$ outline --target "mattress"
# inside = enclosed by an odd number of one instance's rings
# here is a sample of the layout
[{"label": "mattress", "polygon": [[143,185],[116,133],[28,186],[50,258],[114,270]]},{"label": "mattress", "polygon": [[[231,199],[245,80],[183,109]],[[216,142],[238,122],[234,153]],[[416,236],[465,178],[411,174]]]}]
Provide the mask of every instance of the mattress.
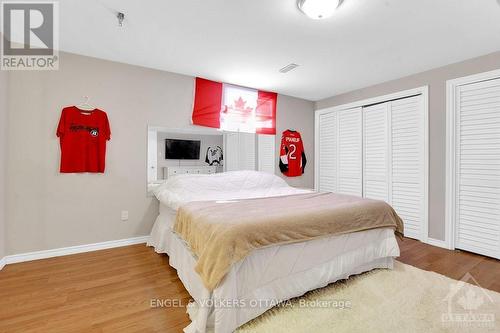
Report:
[{"label": "mattress", "polygon": [[[153,227],[148,245],[154,247],[156,252],[169,254],[169,264],[176,269],[180,278],[187,290],[196,302],[187,307],[192,322],[184,331],[190,333],[201,333],[214,329],[218,333],[231,332],[241,325],[265,312],[279,301],[303,295],[307,291],[325,286],[335,281],[376,268],[392,268],[393,258],[399,256],[399,248],[392,228],[384,228],[328,237],[299,243],[272,246],[254,251],[244,259],[234,265],[221,284],[211,293],[203,285],[198,275],[194,270],[196,259],[185,242],[171,230],[175,219],[176,211],[160,203],[160,213]],[[214,306],[214,304],[223,304],[223,306]]]}]

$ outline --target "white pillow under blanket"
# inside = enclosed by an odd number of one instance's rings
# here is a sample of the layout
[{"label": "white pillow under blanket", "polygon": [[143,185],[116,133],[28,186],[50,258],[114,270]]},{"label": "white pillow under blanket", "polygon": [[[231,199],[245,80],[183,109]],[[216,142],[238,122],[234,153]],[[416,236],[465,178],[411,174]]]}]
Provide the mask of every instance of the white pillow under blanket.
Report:
[{"label": "white pillow under blanket", "polygon": [[156,189],[154,193],[160,202],[175,210],[183,204],[193,201],[226,200],[278,196],[305,193],[310,192],[307,190],[294,188],[290,186],[281,178],[275,175],[268,173],[253,171],[232,171],[230,172],[218,173],[209,175],[203,174],[186,174],[174,176]]}]

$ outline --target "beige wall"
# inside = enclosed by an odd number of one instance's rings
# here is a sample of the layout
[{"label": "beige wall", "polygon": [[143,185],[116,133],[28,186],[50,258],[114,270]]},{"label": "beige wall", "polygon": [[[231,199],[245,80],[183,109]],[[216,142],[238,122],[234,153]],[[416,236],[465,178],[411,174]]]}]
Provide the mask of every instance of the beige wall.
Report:
[{"label": "beige wall", "polygon": [[[6,251],[5,245],[6,241],[5,234],[5,223],[6,219],[5,204],[6,197],[5,195],[6,187],[5,183],[6,179],[6,162],[7,140],[7,99],[8,93],[7,88],[8,76],[8,72],[0,70],[0,260],[4,257]],[[0,33],[0,38],[3,38],[1,34]]]},{"label": "beige wall", "polygon": [[276,158],[279,158],[280,148],[281,133],[287,129],[294,129],[300,132],[302,137],[307,161],[305,172],[302,176],[289,178],[280,173],[278,160],[276,163],[276,173],[286,180],[291,186],[310,188],[314,188],[314,118],[312,115],[308,117],[304,115],[303,110],[308,109],[312,102],[307,101],[287,96],[278,95],[277,107],[278,111],[277,115]]},{"label": "beige wall", "polygon": [[343,104],[413,88],[429,84],[429,114],[430,163],[429,168],[429,237],[444,240],[445,220],[445,153],[446,131],[446,80],[492,70],[500,69],[500,51],[492,54],[443,67],[381,84],[325,99],[317,102],[315,108],[320,109]]},{"label": "beige wall", "polygon": [[[147,125],[181,128],[190,126],[193,90],[193,78],[181,75],[63,53],[61,58],[59,71],[43,72],[12,72],[9,79],[9,102],[10,110],[8,168],[8,188],[7,252],[13,254],[147,235],[158,212],[157,200],[146,196]],[[79,103],[84,95],[91,96],[91,103],[106,111],[110,120],[112,139],[108,145],[107,168],[105,175],[89,174],[58,174],[59,147],[55,132],[62,107]],[[313,103],[279,95],[277,125],[280,131],[287,127],[293,127],[303,132],[309,154],[312,160],[313,121],[312,117]],[[301,186],[313,186],[312,165],[305,176],[293,180],[293,184]],[[120,210],[128,210],[130,218],[125,223],[120,220]]]}]

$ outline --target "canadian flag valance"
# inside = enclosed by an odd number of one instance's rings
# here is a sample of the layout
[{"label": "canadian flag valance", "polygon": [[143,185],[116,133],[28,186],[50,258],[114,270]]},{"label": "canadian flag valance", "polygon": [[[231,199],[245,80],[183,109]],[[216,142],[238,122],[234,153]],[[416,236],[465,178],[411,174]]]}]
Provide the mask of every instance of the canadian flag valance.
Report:
[{"label": "canadian flag valance", "polygon": [[248,132],[262,134],[276,134],[276,112],[277,94],[270,92],[260,91],[253,89],[216,82],[200,78],[196,78],[195,83],[195,92],[192,119],[193,124],[203,126],[223,129],[229,131],[235,131]]}]

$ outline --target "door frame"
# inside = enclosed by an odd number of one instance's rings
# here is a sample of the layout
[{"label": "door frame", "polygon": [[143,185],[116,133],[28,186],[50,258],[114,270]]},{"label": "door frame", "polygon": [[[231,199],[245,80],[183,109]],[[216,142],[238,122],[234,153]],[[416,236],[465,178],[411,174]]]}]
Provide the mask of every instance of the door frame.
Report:
[{"label": "door frame", "polygon": [[456,237],[456,173],[456,134],[457,88],[461,86],[500,78],[500,69],[490,71],[449,80],[446,81],[446,171],[446,188],[445,221],[445,244],[447,248],[453,250],[455,249]]},{"label": "door frame", "polygon": [[429,86],[427,85],[412,89],[400,91],[393,93],[374,97],[349,103],[321,109],[315,110],[314,159],[314,189],[318,191],[319,185],[319,119],[322,114],[366,106],[368,105],[386,102],[397,99],[420,95],[422,96],[423,111],[424,119],[424,174],[422,175],[424,186],[424,195],[425,195],[423,208],[424,214],[422,229],[419,240],[428,243],[435,243],[440,241],[429,238],[428,232],[429,226],[429,138]]}]

